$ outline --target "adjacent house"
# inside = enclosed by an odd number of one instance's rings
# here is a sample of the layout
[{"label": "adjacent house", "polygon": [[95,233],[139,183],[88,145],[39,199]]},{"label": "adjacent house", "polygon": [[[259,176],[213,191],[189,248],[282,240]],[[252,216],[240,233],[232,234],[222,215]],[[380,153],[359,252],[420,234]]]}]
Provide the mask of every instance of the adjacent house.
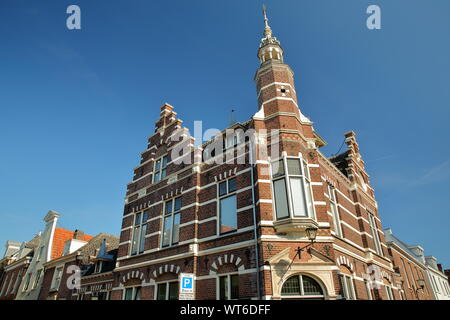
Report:
[{"label": "adjacent house", "polygon": [[[64,250],[62,256],[59,257],[43,264],[44,270],[43,282],[39,297],[40,300],[68,300],[73,299],[73,293],[79,291],[80,285],[84,282],[84,278],[88,275],[113,270],[115,260],[109,257],[105,252],[116,249],[118,246],[119,238],[115,236],[103,233],[101,233],[86,242],[75,239],[70,239],[66,241]],[[76,276],[80,276],[81,281],[77,282]]]},{"label": "adjacent house", "polygon": [[[60,214],[54,211],[49,211],[44,218],[45,225],[44,230],[36,239],[33,249],[33,253],[28,262],[26,271],[22,274],[19,282],[15,299],[20,300],[38,300],[40,291],[43,282],[44,270],[44,263],[62,256],[65,249],[71,252],[79,248],[92,238],[92,236],[86,235],[78,230],[72,231],[57,227],[57,221]],[[69,244],[69,248],[64,248],[67,244],[66,241],[73,239],[75,240]]]}]

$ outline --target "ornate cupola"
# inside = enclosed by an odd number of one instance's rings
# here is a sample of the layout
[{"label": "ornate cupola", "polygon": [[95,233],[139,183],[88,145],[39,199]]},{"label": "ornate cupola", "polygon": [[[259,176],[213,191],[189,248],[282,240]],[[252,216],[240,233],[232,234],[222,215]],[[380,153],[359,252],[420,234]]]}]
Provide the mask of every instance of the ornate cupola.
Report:
[{"label": "ornate cupola", "polygon": [[260,59],[261,65],[270,61],[283,63],[283,50],[281,46],[279,41],[272,35],[272,30],[268,23],[268,20],[265,6],[263,6],[263,13],[265,26],[264,31],[264,36],[261,40],[260,45],[258,52],[258,58]]}]

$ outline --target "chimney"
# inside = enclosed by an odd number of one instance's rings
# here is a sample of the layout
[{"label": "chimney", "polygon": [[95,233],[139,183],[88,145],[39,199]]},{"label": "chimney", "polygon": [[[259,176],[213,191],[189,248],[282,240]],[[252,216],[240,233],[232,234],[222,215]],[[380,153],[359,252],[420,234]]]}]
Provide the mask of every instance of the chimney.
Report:
[{"label": "chimney", "polygon": [[74,233],[73,239],[79,240],[83,240],[84,238],[85,233],[83,231],[76,229]]}]

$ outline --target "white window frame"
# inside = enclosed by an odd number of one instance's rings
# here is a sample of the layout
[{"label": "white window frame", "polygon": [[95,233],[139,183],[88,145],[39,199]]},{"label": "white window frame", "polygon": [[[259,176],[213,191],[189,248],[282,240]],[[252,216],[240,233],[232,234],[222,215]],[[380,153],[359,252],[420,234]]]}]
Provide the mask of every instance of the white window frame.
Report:
[{"label": "white window frame", "polygon": [[[166,286],[165,299],[164,299],[165,301],[169,300],[170,286],[170,284],[177,283],[178,283],[179,286],[179,281],[177,280],[171,280],[167,281],[163,281],[157,282],[156,283],[154,290],[154,299],[157,300],[158,298],[158,286],[161,285],[165,284]],[[175,300],[179,300],[179,288],[178,286],[177,295],[177,299]],[[159,300],[162,301],[164,300]]]},{"label": "white window frame", "polygon": [[[227,295],[229,298],[224,300],[238,300],[239,298],[239,274],[236,272],[231,272],[233,273],[228,273],[218,274],[216,278],[216,296],[217,300],[220,300],[220,279],[226,276],[228,285],[227,291]],[[231,299],[231,277],[233,276],[237,276],[238,278],[238,297],[236,298]]]},{"label": "white window frame", "polygon": [[381,243],[378,232],[377,225],[376,225],[374,216],[372,213],[368,212],[369,223],[372,235],[374,242],[376,252],[378,255],[383,256],[383,251],[381,247]]},{"label": "white window frame", "polygon": [[[162,156],[154,161],[153,174],[153,183],[157,183],[161,181],[167,177],[168,155],[167,157],[167,153],[166,155]],[[159,168],[157,168],[158,163],[159,164]],[[164,176],[162,176],[163,171],[164,172]]]},{"label": "white window frame", "polygon": [[329,184],[327,184],[328,198],[329,196],[330,206],[331,212],[333,220],[334,228],[335,235],[339,237],[340,238],[342,238],[342,230],[341,221],[338,208],[336,194],[335,187]]},{"label": "white window frame", "polygon": [[140,299],[138,300],[142,300],[142,286],[135,286],[131,287],[125,287],[123,290],[122,300],[126,300],[126,291],[131,289],[132,295],[130,296],[133,298],[128,301],[134,301],[138,299],[136,299],[136,295],[138,288],[140,291]]},{"label": "white window frame", "polygon": [[42,271],[42,269],[39,269],[36,274],[33,282],[32,289],[32,290],[37,288],[41,277]]},{"label": "white window frame", "polygon": [[4,281],[0,295],[0,296],[4,296],[5,290],[7,287],[8,280],[10,280],[9,278],[10,274],[7,274],[5,278],[5,281]]},{"label": "white window frame", "polygon": [[[131,235],[130,256],[136,256],[145,253],[145,242],[148,225],[149,210],[147,208],[146,210],[135,213],[133,218],[133,222]],[[134,244],[136,241],[136,252],[134,252]],[[143,232],[144,228],[146,230]]]},{"label": "white window frame", "polygon": [[[220,235],[229,233],[234,232],[238,230],[238,222],[237,217],[238,219],[237,208],[237,178],[234,176],[227,179],[217,182],[217,207],[218,217],[217,221],[216,234]],[[221,209],[221,201],[234,196],[236,200],[235,207],[236,228],[233,230],[222,232],[221,229],[222,214]],[[222,195],[220,195],[220,185],[225,182],[226,188],[226,193]],[[235,190],[230,190],[230,181],[234,179],[236,184]]]},{"label": "white window frame", "polygon": [[[59,289],[59,288],[61,281],[63,273],[64,267],[65,266],[62,266],[55,268],[55,271],[52,280],[51,286],[51,290]],[[59,276],[58,278],[58,271],[60,271]]]},{"label": "white window frame", "polygon": [[[178,245],[179,241],[180,233],[181,215],[182,201],[182,196],[178,196],[165,201],[163,207],[162,226],[160,245],[161,248],[166,248]],[[170,229],[169,244],[164,244],[164,235],[166,218],[170,217],[171,224]],[[178,241],[174,242],[174,232],[175,218],[178,214],[179,219],[178,230]],[[180,205],[178,209],[175,207],[175,203],[178,198],[180,201]],[[167,211],[167,207],[170,202],[171,204],[170,212],[166,213]]]},{"label": "white window frame", "polygon": [[[316,216],[314,204],[314,199],[312,189],[308,162],[303,157],[300,152],[299,157],[283,155],[282,157],[275,160],[270,159],[270,171],[272,190],[273,208],[274,214],[274,220],[279,221],[286,219],[291,219],[306,218],[315,219]],[[287,217],[278,218],[275,195],[275,181],[284,179],[287,198],[288,212]],[[294,211],[294,205],[292,191],[291,177],[294,178],[301,179],[303,186],[303,197],[304,201],[303,205],[306,210],[305,215],[296,215]],[[298,160],[300,164],[300,175],[289,174],[288,169],[288,160]],[[273,167],[274,163],[279,163],[280,160],[283,164],[284,174],[274,177],[273,172]]]},{"label": "white window frame", "polygon": [[28,273],[27,275],[26,273],[26,277],[23,289],[21,290],[24,292],[28,290],[29,289],[30,281],[31,283],[32,273]]},{"label": "white window frame", "polygon": [[[343,273],[339,273],[340,282],[343,290],[343,298],[347,300],[356,300],[356,293],[354,285],[354,280],[353,276]],[[351,288],[348,288],[349,283]],[[349,294],[349,292],[351,294],[351,298]]]},{"label": "white window frame", "polygon": [[368,300],[373,300],[373,298],[371,288],[371,284],[369,280],[365,279],[364,280],[364,284],[366,289],[366,293],[368,297]]},{"label": "white window frame", "polygon": [[[300,273],[300,274],[293,275],[287,278],[283,283],[280,290],[280,295],[282,299],[295,299],[299,298],[304,299],[325,299],[326,297],[326,291],[322,284],[318,281],[309,275]],[[283,288],[286,282],[287,281],[293,277],[295,277],[299,278],[299,283],[300,295],[287,295],[282,293]],[[317,283],[317,284],[320,288],[323,294],[319,295],[315,295],[305,294],[305,289],[303,276],[310,278]]]},{"label": "white window frame", "polygon": [[386,294],[389,301],[390,300],[395,300],[394,298],[393,291],[391,287],[392,286],[384,285]]}]

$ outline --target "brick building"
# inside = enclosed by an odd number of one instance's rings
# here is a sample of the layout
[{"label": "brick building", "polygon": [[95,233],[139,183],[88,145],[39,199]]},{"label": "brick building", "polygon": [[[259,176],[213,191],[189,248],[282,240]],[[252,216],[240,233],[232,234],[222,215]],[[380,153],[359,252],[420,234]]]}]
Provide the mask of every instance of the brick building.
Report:
[{"label": "brick building", "polygon": [[399,290],[400,298],[410,300],[433,300],[434,298],[432,286],[427,275],[427,268],[423,248],[417,245],[413,246],[408,245],[396,237],[394,235],[391,229],[385,229],[384,231],[388,247],[389,256],[392,261],[395,270],[394,279],[400,291]]},{"label": "brick building", "polygon": [[81,282],[81,288],[88,275],[97,274],[96,280],[101,283],[105,280],[97,276],[101,273],[103,277],[105,271],[112,271],[115,261],[112,256],[111,258],[106,255],[106,251],[111,251],[117,248],[119,239],[115,236],[103,233],[98,234],[87,242],[82,241],[81,246],[77,245],[74,251],[69,248],[75,244],[72,242],[78,242],[77,238],[82,238],[83,236],[79,231],[77,237],[67,241],[65,246],[67,249],[61,256],[48,262],[43,265],[44,269],[43,281],[39,296],[39,300],[71,300],[77,297],[77,291],[67,285],[69,283],[74,284],[73,278],[77,270],[80,270]]},{"label": "brick building", "polygon": [[[133,180],[128,184],[111,299],[177,299],[179,273],[193,273],[195,277],[195,299],[401,299],[401,288],[395,280],[396,276],[385,239],[372,186],[354,132],[345,133],[346,151],[329,159],[319,151],[326,143],[314,129],[313,124],[301,111],[297,98],[293,71],[284,61],[283,48],[274,36],[264,12],[264,33],[258,52],[260,64],[255,76],[258,110],[247,122],[235,124],[210,141],[197,146],[170,104],[163,105],[153,133],[148,139],[147,149],[142,152],[140,163],[134,170]],[[232,159],[222,163],[219,159]]]},{"label": "brick building", "polygon": [[5,267],[2,281],[0,284],[0,299],[30,300],[38,300],[43,282],[44,270],[44,264],[51,260],[61,257],[65,253],[70,253],[79,248],[92,238],[92,236],[86,235],[78,230],[72,231],[57,227],[57,222],[60,214],[54,211],[50,210],[44,218],[45,226],[44,230],[35,236],[31,241],[21,244],[18,250],[6,250],[7,256],[2,259],[6,258],[7,262]]}]

